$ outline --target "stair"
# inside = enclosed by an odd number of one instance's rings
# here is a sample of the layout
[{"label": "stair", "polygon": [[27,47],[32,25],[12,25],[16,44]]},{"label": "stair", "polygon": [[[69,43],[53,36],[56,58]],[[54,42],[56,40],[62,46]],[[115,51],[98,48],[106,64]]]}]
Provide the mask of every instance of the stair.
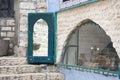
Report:
[{"label": "stair", "polygon": [[58,68],[56,66],[52,65],[42,65],[36,64],[38,65],[33,64],[35,65],[31,64],[27,64],[26,58],[24,57],[0,57],[0,80],[63,80],[63,76],[64,77],[62,73],[60,73]]},{"label": "stair", "polygon": [[20,65],[27,64],[26,58],[24,57],[0,57],[0,66],[7,66],[16,65]]}]

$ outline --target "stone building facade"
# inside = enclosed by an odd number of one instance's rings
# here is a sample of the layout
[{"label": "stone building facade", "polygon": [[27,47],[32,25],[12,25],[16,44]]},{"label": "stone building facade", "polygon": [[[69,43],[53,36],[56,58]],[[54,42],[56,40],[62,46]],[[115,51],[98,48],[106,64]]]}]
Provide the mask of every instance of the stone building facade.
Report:
[{"label": "stone building facade", "polygon": [[[113,43],[114,47],[119,55],[120,54],[119,45],[119,6],[120,1],[118,0],[113,1],[107,0],[105,1],[99,1],[89,4],[81,6],[75,7],[77,8],[72,8],[67,10],[59,11],[57,13],[57,52],[57,62],[59,62],[61,53],[63,48],[64,43],[67,37],[72,30],[82,21],[86,19],[90,19],[92,20],[101,26],[105,31],[108,36],[110,36],[111,40]],[[45,12],[47,11],[47,7],[46,0],[30,0],[32,1],[26,0],[16,0],[14,1],[15,17],[13,18],[0,18],[1,34],[1,40],[6,40],[10,42],[8,43],[12,45],[10,49],[9,47],[10,51],[11,49],[15,56],[26,56],[27,51],[28,35],[28,13],[32,13]],[[75,2],[70,0],[64,3],[62,0],[60,2],[60,10],[67,7],[80,3],[85,2],[84,0],[83,1],[79,1],[79,0]],[[94,2],[92,0],[90,1]],[[64,5],[67,4],[67,6]]]},{"label": "stone building facade", "polygon": [[[81,24],[84,20],[89,19],[96,23],[97,24],[101,25],[100,26],[106,33],[110,38],[113,43],[113,46],[117,52],[117,53],[120,58],[120,37],[119,39],[120,33],[120,0],[88,0],[92,2],[89,4],[85,3],[87,0],[68,0],[64,2],[62,1],[64,0],[60,0],[59,4],[60,8],[60,10],[54,13],[58,14],[56,16],[57,20],[56,33],[56,58],[57,63],[59,63],[61,58],[64,45],[69,35],[77,26]],[[2,65],[17,65],[17,68],[13,68],[15,67],[13,66],[9,70],[10,73],[12,68],[13,73],[15,73],[20,70],[21,68],[23,72],[19,72],[22,73],[24,73],[25,72],[23,71],[29,67],[28,73],[31,69],[36,70],[30,72],[41,72],[37,69],[41,68],[41,66],[37,66],[31,65],[34,67],[30,68],[28,65],[26,68],[23,68],[26,66],[22,66],[20,69],[18,65],[27,63],[25,58],[23,57],[26,57],[28,45],[28,13],[36,13],[45,12],[47,11],[47,7],[46,0],[14,0],[14,8],[15,12],[14,14],[14,18],[0,18],[0,46],[1,52],[0,56],[7,55],[13,55],[11,56],[15,58],[0,58],[0,63],[1,67]],[[45,73],[41,74],[33,74],[35,75],[35,78],[32,74],[28,74],[26,78],[22,75],[21,79],[32,80],[39,80],[37,79],[45,80],[46,80],[46,74],[47,75],[49,75],[47,78],[49,80],[48,78],[51,77],[50,75]],[[12,76],[9,80],[18,80],[19,79],[19,75],[17,75],[17,78]],[[69,6],[71,6],[81,3],[79,4],[83,3],[85,4],[75,6],[70,8],[67,7]],[[46,70],[50,72],[49,68],[51,69],[51,67],[48,66]],[[4,78],[0,77],[1,80],[5,80],[6,79],[6,75]],[[54,66],[52,66],[52,71],[50,71],[56,72],[56,70],[54,71]],[[7,73],[7,69],[8,68],[4,69],[4,66],[3,67],[3,71],[6,71]],[[41,75],[43,75],[42,76],[44,79],[41,79],[41,77]],[[45,72],[44,70],[43,68],[43,72]],[[57,77],[53,76],[55,77],[53,80]],[[4,47],[2,50],[3,45]],[[58,75],[55,76],[59,77]],[[62,76],[63,78],[63,75],[59,75]]]},{"label": "stone building facade", "polygon": [[12,49],[12,54],[14,51],[14,55],[17,56],[26,56],[27,43],[28,35],[27,37],[28,27],[28,19],[27,21],[28,17],[28,13],[46,12],[46,0],[30,0],[32,1],[26,0],[14,0],[14,12],[15,10],[14,18],[0,18],[1,34],[1,40],[5,40],[9,41],[9,44],[14,45],[10,48]]},{"label": "stone building facade", "polygon": [[[46,12],[47,10],[46,4],[46,0],[14,0],[14,17],[0,17],[0,57],[0,71],[1,77],[0,75],[0,80],[53,80],[58,79],[63,80],[63,74],[62,74],[56,71],[59,70],[54,66],[39,65],[35,65],[27,64],[27,60],[26,59],[27,54],[28,36],[28,13],[35,13]],[[7,4],[7,1],[12,1],[10,0],[0,0],[1,1],[0,4],[3,3]],[[0,10],[4,10],[2,9],[0,8]],[[44,23],[43,21],[43,25],[44,27]],[[6,7],[5,5],[4,7]]]},{"label": "stone building facade", "polygon": [[[111,39],[111,40],[113,43],[113,45],[116,50],[118,54],[119,57],[120,55],[120,49],[119,42],[120,40],[119,35],[120,37],[119,32],[119,24],[120,24],[119,20],[120,10],[119,11],[120,5],[120,1],[118,0],[100,0],[99,2],[99,0],[96,2],[85,5],[82,5],[78,7],[65,10],[61,11],[60,10],[57,14],[57,61],[59,62],[63,47],[66,41],[68,36],[71,32],[73,30],[79,25],[81,24],[81,22],[87,19],[89,19],[100,25],[106,33]],[[65,5],[63,4],[61,3],[61,5]],[[67,2],[66,0],[66,5],[67,3]],[[72,5],[70,4],[68,4],[68,5]]]}]

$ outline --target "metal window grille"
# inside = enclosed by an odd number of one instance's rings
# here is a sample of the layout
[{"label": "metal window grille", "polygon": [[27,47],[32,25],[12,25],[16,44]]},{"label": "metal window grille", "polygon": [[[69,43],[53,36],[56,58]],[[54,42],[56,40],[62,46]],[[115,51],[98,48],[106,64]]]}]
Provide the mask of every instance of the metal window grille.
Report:
[{"label": "metal window grille", "polygon": [[14,0],[0,0],[0,17],[7,18],[5,17],[9,17],[13,18],[14,16]]}]

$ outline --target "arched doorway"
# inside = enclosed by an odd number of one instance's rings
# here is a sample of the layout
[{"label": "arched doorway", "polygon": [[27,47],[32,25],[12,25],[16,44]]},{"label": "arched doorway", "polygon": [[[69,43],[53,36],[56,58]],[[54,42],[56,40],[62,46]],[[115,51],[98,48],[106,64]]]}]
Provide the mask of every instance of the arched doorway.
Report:
[{"label": "arched doorway", "polygon": [[85,20],[78,25],[70,34],[67,39],[65,43],[66,43],[63,49],[61,59],[61,63],[71,65],[82,66],[87,68],[91,68],[104,69],[112,71],[118,71],[118,66],[119,58],[115,49],[113,46],[113,44],[110,38],[100,26],[91,20],[90,19],[86,19],[88,20]]}]

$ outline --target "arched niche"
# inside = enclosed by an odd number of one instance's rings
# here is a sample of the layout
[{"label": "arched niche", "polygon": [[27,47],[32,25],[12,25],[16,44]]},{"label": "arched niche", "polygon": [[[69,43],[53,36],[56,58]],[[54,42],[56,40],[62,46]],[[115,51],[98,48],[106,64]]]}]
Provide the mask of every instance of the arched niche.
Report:
[{"label": "arched niche", "polygon": [[34,28],[33,31],[33,56],[48,56],[48,25],[46,21],[42,19],[40,19],[36,21],[33,28]]},{"label": "arched niche", "polygon": [[113,46],[113,44],[110,38],[100,26],[100,25],[97,24],[91,20],[88,19],[82,22],[69,34],[67,39],[64,45],[61,57],[61,61],[60,62],[64,64],[73,65],[75,65],[94,68],[100,68],[104,69],[111,70],[115,71],[119,69],[118,68],[119,58],[115,49]]}]

